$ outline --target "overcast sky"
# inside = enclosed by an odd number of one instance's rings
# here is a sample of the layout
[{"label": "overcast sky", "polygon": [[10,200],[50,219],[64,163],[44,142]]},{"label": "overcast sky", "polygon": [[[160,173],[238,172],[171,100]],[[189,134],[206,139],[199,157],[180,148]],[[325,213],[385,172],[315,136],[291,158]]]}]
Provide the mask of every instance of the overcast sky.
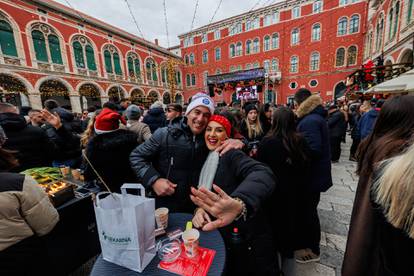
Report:
[{"label": "overcast sky", "polygon": [[[75,9],[132,33],[140,36],[136,26],[129,12],[127,4],[124,0],[54,0],[60,3],[68,6],[68,2]],[[143,34],[145,39],[152,41],[157,37],[161,46],[168,47],[168,42],[166,33],[163,4],[163,0],[128,0],[139,27]],[[190,31],[193,17],[196,0],[165,0],[168,23],[169,37],[170,46],[178,45],[179,41],[177,35]],[[222,3],[213,21],[217,21],[222,19],[248,11],[255,7],[255,9],[275,3],[278,0],[222,0]],[[199,4],[194,22],[194,28],[206,25],[209,23],[220,1],[221,0],[199,0]]]}]

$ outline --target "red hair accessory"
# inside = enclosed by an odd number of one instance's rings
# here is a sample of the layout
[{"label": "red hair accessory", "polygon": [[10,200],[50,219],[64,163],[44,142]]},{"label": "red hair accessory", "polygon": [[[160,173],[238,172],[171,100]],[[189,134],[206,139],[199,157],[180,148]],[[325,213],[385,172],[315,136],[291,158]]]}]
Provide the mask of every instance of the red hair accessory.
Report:
[{"label": "red hair accessory", "polygon": [[221,115],[212,115],[209,121],[213,121],[218,123],[222,125],[225,128],[227,136],[230,137],[231,135],[231,124],[229,120],[225,117]]}]

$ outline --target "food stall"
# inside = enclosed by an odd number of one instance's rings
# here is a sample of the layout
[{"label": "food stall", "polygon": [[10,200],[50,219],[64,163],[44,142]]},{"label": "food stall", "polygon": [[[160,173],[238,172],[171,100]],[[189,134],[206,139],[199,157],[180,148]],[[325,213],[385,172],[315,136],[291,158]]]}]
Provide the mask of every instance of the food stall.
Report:
[{"label": "food stall", "polygon": [[100,253],[100,245],[97,233],[93,204],[92,199],[92,194],[100,190],[95,185],[88,185],[81,180],[74,177],[76,174],[67,173],[64,177],[59,168],[34,168],[22,172],[33,177],[49,196],[52,203],[58,211],[60,218],[59,222],[51,232],[43,237],[47,252],[45,271],[47,275],[66,275],[73,271],[93,257]]}]

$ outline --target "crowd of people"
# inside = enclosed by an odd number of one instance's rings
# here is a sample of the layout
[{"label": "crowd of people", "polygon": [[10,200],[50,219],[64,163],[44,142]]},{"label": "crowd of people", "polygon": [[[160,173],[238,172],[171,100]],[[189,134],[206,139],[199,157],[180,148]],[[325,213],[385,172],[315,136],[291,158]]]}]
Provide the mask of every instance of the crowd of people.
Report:
[{"label": "crowd of people", "polygon": [[[228,275],[296,275],[296,262],[305,263],[319,260],[321,231],[317,209],[321,194],[332,186],[331,164],[340,161],[341,147],[349,132],[352,140],[349,160],[357,161],[359,180],[343,269],[344,276],[373,275],[408,275],[414,247],[413,204],[413,170],[414,96],[396,96],[389,99],[353,100],[340,100],[325,104],[321,97],[302,87],[294,95],[294,106],[280,106],[256,102],[238,103],[218,107],[206,93],[195,94],[187,105],[154,103],[147,109],[123,99],[120,103],[108,102],[99,108],[92,107],[80,114],[75,114],[63,108],[54,100],[44,101],[44,109],[19,108],[7,103],[0,103],[0,197],[7,200],[0,203],[0,263],[8,262],[9,266],[0,265],[0,274],[13,272],[16,267],[29,274],[35,263],[29,258],[17,258],[15,254],[32,254],[35,245],[40,246],[37,237],[48,233],[58,221],[58,214],[30,177],[18,174],[25,169],[45,166],[81,168],[86,182],[117,193],[123,183],[142,183],[148,195],[155,198],[156,207],[167,207],[172,212],[192,213],[194,226],[204,231],[219,230],[228,248],[235,226],[245,241],[244,260],[235,260],[229,251],[227,265]],[[13,201],[9,195],[16,195],[25,199]]]}]

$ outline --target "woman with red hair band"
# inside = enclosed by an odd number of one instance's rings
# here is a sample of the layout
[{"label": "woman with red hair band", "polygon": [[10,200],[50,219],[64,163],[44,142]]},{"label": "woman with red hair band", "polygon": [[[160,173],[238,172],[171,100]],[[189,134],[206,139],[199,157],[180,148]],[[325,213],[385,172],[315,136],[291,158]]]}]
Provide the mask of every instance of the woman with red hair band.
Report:
[{"label": "woman with red hair band", "polygon": [[[198,189],[192,188],[191,200],[200,208],[196,209],[193,221],[194,226],[205,231],[219,229],[225,241],[227,248],[229,248],[231,237],[235,227],[246,242],[243,252],[228,251],[228,275],[276,275],[277,271],[276,255],[273,245],[271,231],[263,212],[261,206],[275,188],[275,177],[269,168],[249,157],[239,150],[230,150],[221,156],[215,151],[226,139],[230,138],[232,131],[230,122],[226,117],[219,115],[213,115],[208,124],[204,136],[206,144],[210,152],[203,166],[199,180]],[[234,258],[234,254],[243,255],[243,260]]]}]

